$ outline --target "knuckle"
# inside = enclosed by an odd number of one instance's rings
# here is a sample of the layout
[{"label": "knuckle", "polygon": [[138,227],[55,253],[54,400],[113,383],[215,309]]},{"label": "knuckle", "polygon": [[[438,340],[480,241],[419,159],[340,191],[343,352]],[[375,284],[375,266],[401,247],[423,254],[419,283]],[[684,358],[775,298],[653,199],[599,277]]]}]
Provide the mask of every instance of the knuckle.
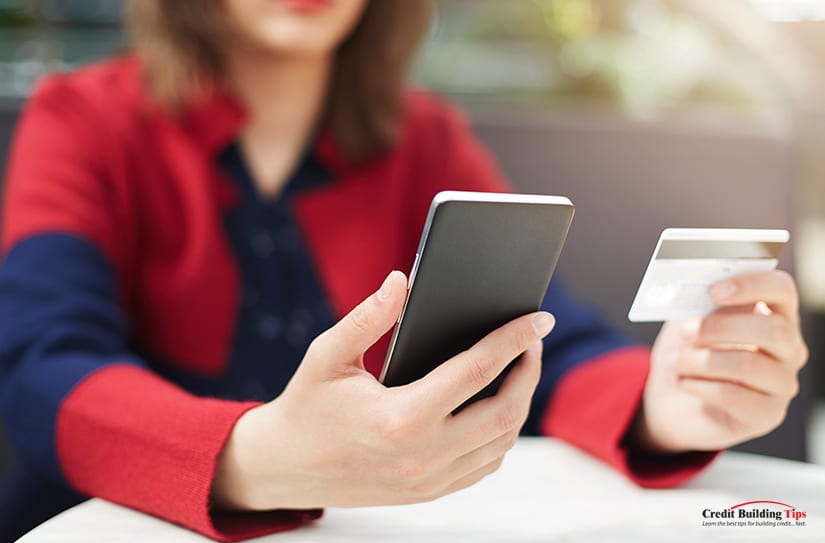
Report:
[{"label": "knuckle", "polygon": [[498,430],[502,432],[507,432],[515,429],[518,425],[520,418],[520,411],[515,404],[510,403],[504,406],[497,414],[497,422]]},{"label": "knuckle", "polygon": [[780,315],[774,314],[767,317],[768,321],[768,334],[770,339],[777,344],[785,344],[791,341],[793,337],[793,333],[790,325],[787,319]]},{"label": "knuckle", "polygon": [[[688,356],[684,353],[680,353],[676,359],[674,370],[678,373],[688,373],[694,370],[694,365],[692,357]],[[653,371],[653,367],[651,367],[651,371]]]},{"label": "knuckle", "polygon": [[468,487],[476,484],[488,476],[496,472],[500,467],[503,460],[503,456],[495,460],[484,466],[474,473],[471,480],[467,481],[463,486]]},{"label": "knuckle", "polygon": [[510,337],[510,346],[514,352],[518,352],[519,353],[525,351],[530,345],[536,341],[536,335],[531,326],[521,322],[515,329]]},{"label": "knuckle", "polygon": [[415,425],[413,420],[409,415],[399,411],[393,410],[387,412],[380,418],[379,425],[379,430],[389,444],[397,448],[404,447],[415,433]]},{"label": "knuckle", "polygon": [[777,429],[783,424],[784,420],[784,416],[780,416],[774,420],[772,420],[767,432],[764,433],[766,434],[774,431]]},{"label": "knuckle", "polygon": [[498,470],[502,465],[504,460],[504,456],[503,455],[497,459],[492,465],[491,473],[498,471]]},{"label": "knuckle", "polygon": [[746,376],[755,374],[761,369],[761,364],[759,358],[752,353],[742,353],[734,365],[734,375],[742,375]]},{"label": "knuckle", "polygon": [[795,281],[791,274],[784,270],[777,270],[776,273],[782,287],[794,298],[798,298],[798,289]]},{"label": "knuckle", "polygon": [[370,329],[370,324],[371,320],[367,309],[363,303],[355,307],[349,314],[348,318],[350,323],[357,331],[367,333]]},{"label": "knuckle", "polygon": [[415,454],[401,454],[395,464],[394,476],[397,481],[397,486],[408,494],[415,497],[420,495],[428,490],[428,486],[431,482],[429,476],[432,470],[432,465],[428,459]]},{"label": "knuckle", "polygon": [[425,487],[427,483],[423,481],[427,472],[427,468],[424,462],[417,459],[409,459],[404,461],[403,461],[400,467],[400,475],[403,481],[410,485],[413,490],[420,488]]},{"label": "knuckle", "polygon": [[425,480],[426,479],[409,480],[408,492],[409,496],[416,502],[425,502],[435,500],[443,494],[445,486],[438,481],[433,479]]},{"label": "knuckle", "polygon": [[514,430],[515,430],[516,438],[518,438],[529,416],[532,405],[532,396],[522,403],[520,410],[520,415],[517,426]]},{"label": "knuckle", "polygon": [[479,480],[485,477],[494,473],[499,470],[504,460],[504,456],[502,455],[492,462],[486,465],[481,471],[480,475]]},{"label": "knuckle", "polygon": [[706,350],[691,350],[678,358],[677,367],[678,370],[691,374],[704,374],[708,372],[712,369],[710,351]]},{"label": "knuckle", "polygon": [[693,369],[701,373],[710,372],[715,366],[711,351],[706,349],[697,350],[693,356],[689,357],[689,363]]},{"label": "knuckle", "polygon": [[518,443],[519,434],[517,431],[513,431],[506,440],[505,445],[505,452],[510,450]]},{"label": "knuckle", "polygon": [[708,331],[714,331],[722,328],[727,325],[727,317],[716,312],[715,312],[706,316],[699,321],[696,333],[698,338],[702,338],[706,335]]},{"label": "knuckle", "polygon": [[715,396],[724,404],[736,404],[740,398],[739,388],[734,385],[727,383],[715,383]]},{"label": "knuckle", "polygon": [[798,362],[797,367],[801,368],[805,366],[809,360],[810,356],[810,349],[803,339],[801,343],[800,350],[798,357]]},{"label": "knuckle", "polygon": [[493,375],[495,363],[491,357],[481,355],[477,355],[469,358],[467,365],[467,373],[471,383],[480,387],[485,385],[493,379]]},{"label": "knuckle", "polygon": [[773,411],[773,415],[770,419],[770,432],[776,429],[783,424],[787,416],[789,405],[789,400],[788,402],[784,402],[780,408]]},{"label": "knuckle", "polygon": [[416,502],[421,503],[425,503],[434,501],[438,499],[446,493],[443,489],[439,491],[433,491],[428,493],[422,494],[418,497],[417,496]]},{"label": "knuckle", "polygon": [[789,386],[789,399],[795,398],[800,392],[800,384],[798,379],[795,375],[791,380]]}]

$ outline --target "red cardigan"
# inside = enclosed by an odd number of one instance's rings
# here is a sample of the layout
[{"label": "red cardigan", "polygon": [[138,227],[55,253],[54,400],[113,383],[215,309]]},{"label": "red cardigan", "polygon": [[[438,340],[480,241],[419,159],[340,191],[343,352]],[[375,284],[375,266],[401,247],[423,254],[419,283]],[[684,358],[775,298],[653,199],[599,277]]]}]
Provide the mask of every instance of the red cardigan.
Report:
[{"label": "red cardigan", "polygon": [[[221,215],[237,198],[235,185],[215,166],[215,155],[235,138],[246,120],[243,108],[227,94],[216,93],[174,118],[153,102],[142,86],[138,62],[126,57],[46,80],[30,100],[13,147],[5,197],[3,247],[7,253],[25,241],[53,232],[73,235],[92,245],[111,267],[116,287],[116,303],[126,318],[129,342],[164,358],[180,370],[217,378],[225,370],[236,317],[240,278],[221,224]],[[146,368],[123,359],[80,373],[55,402],[54,443],[59,471],[77,492],[100,497],[162,517],[217,539],[234,540],[292,528],[317,517],[321,513],[282,511],[258,514],[219,514],[209,510],[209,494],[218,454],[238,418],[255,404],[198,397]],[[392,151],[365,164],[349,164],[329,137],[321,137],[315,152],[336,177],[335,182],[299,195],[296,205],[297,220],[334,311],[342,316],[375,289],[390,269],[408,270],[432,194],[442,189],[500,191],[509,189],[491,158],[473,138],[459,113],[425,92],[408,95],[401,137]],[[648,371],[649,350],[630,347],[602,353],[564,372],[546,403],[539,430],[565,439],[600,458],[643,485],[662,487],[681,483],[708,462],[709,454],[644,460],[630,452],[623,439],[637,410]],[[378,373],[387,338],[367,355],[367,369]],[[33,395],[52,393],[38,380]]]}]

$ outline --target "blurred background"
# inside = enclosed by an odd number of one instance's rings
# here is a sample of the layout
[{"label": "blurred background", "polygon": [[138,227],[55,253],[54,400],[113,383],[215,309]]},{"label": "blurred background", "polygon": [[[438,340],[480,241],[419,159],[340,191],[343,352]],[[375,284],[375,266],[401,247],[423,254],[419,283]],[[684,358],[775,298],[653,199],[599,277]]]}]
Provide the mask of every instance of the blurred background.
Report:
[{"label": "blurred background", "polygon": [[[506,174],[520,191],[569,195],[579,208],[558,272],[571,287],[621,328],[641,341],[652,342],[659,326],[630,324],[625,317],[661,230],[666,227],[778,227],[792,230],[792,242],[782,264],[799,278],[804,311],[804,326],[813,357],[801,376],[802,388],[783,427],[769,436],[744,445],[744,450],[825,464],[825,372],[819,367],[825,348],[825,54],[825,0],[440,0],[436,0],[437,14],[430,36],[413,69],[413,80],[464,105],[480,138],[493,150]],[[69,69],[116,53],[127,41],[121,29],[122,0],[0,0],[0,168],[2,172],[12,128],[30,90],[45,73]],[[0,475],[11,455],[0,430]]]}]

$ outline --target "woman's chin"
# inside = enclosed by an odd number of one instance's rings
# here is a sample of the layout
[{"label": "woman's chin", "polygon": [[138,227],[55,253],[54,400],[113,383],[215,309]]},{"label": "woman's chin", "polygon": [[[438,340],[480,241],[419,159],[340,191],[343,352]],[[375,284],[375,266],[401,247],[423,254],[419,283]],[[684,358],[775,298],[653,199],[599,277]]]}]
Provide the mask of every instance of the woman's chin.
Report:
[{"label": "woman's chin", "polygon": [[237,36],[259,49],[282,56],[308,57],[327,56],[334,52],[356,25],[366,4],[366,0],[272,0],[266,5],[247,0],[225,0],[231,26]]},{"label": "woman's chin", "polygon": [[277,57],[286,58],[290,57],[297,58],[317,58],[330,56],[338,47],[338,41],[333,39],[325,39],[325,36],[316,36],[309,32],[280,32],[274,36],[263,36],[255,40],[253,46],[260,52]]}]

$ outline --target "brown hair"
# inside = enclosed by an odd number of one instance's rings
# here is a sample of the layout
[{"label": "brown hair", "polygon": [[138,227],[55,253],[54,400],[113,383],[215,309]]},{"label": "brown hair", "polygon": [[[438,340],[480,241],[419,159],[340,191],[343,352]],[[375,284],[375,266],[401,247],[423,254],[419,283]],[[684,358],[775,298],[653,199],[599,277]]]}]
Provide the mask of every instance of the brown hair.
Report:
[{"label": "brown hair", "polygon": [[[336,141],[348,158],[358,161],[386,149],[395,141],[403,108],[402,92],[408,66],[417,46],[429,23],[431,0],[369,0],[359,24],[339,49],[326,111],[326,121],[332,130]],[[212,0],[129,0],[127,16],[135,50],[144,63],[150,88],[161,103],[173,110],[178,110],[207,86],[225,75],[225,61],[218,46],[225,31],[220,2]]]}]

